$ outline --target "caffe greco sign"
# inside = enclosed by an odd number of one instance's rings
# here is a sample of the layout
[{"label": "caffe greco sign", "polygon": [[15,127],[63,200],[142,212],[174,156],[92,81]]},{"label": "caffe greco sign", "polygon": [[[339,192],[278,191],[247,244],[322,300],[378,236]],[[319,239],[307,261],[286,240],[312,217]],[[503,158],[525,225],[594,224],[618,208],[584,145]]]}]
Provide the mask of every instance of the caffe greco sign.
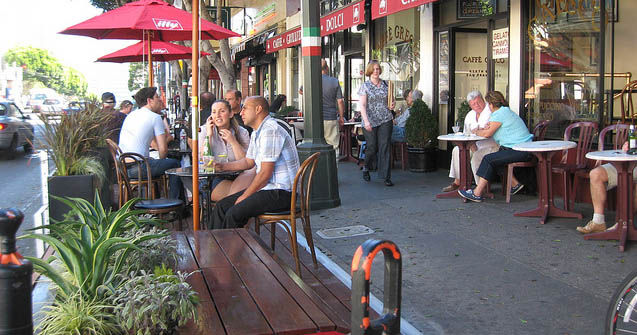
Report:
[{"label": "caffe greco sign", "polygon": [[266,45],[266,53],[272,53],[277,51],[283,49],[295,46],[301,44],[301,35],[302,37],[301,27],[297,27],[282,34],[274,37],[267,40]]}]

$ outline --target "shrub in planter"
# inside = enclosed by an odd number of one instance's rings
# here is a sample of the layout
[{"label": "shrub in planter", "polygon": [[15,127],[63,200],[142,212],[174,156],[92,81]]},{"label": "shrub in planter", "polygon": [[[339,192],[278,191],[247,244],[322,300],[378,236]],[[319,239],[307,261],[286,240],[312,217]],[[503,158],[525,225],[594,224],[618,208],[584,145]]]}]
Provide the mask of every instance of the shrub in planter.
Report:
[{"label": "shrub in planter", "polygon": [[466,100],[460,104],[460,105],[457,110],[457,116],[456,121],[462,124],[464,123],[464,120],[469,111],[471,111],[471,108]]},{"label": "shrub in planter", "polygon": [[191,319],[198,320],[198,310],[199,298],[186,281],[186,278],[191,275],[182,273],[173,274],[172,270],[162,266],[156,268],[152,274],[142,270],[138,275],[132,273],[128,279],[113,293],[113,303],[116,307],[115,312],[118,319],[127,332],[142,335],[151,334],[155,335],[174,334],[178,328],[183,326]]},{"label": "shrub in planter", "polygon": [[417,172],[424,172],[436,170],[436,148],[438,132],[438,124],[437,120],[425,102],[421,100],[416,100],[410,108],[410,114],[406,122],[405,131],[408,144],[410,171]]},{"label": "shrub in planter", "polygon": [[163,264],[173,269],[178,259],[177,248],[177,241],[171,237],[169,231],[155,226],[151,227],[146,226],[141,229],[129,230],[123,236],[132,239],[140,239],[147,235],[162,236],[158,238],[148,239],[138,244],[139,249],[131,250],[128,256],[125,260],[125,268],[129,270],[127,272],[133,271],[137,273],[141,270],[148,272],[152,271],[158,264]]},{"label": "shrub in planter", "polygon": [[282,119],[286,117],[295,116],[299,115],[298,114],[298,109],[297,109],[293,106],[286,106],[281,108],[277,111],[275,116]]}]

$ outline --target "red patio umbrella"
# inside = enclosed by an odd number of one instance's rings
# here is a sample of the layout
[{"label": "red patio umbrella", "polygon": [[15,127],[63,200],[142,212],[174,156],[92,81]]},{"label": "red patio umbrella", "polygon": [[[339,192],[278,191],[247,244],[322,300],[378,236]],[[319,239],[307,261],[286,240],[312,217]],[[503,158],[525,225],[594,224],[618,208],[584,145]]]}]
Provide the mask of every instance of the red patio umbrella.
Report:
[{"label": "red patio umbrella", "polygon": [[[133,62],[140,62],[148,59],[148,49],[146,44],[142,41],[135,44],[98,58],[97,61],[102,62],[112,62],[116,63]],[[166,61],[184,59],[190,58],[192,53],[192,49],[188,47],[183,46],[167,42],[155,41],[152,45],[151,53],[154,60],[159,61]],[[200,52],[200,56],[206,56],[210,54],[205,52]]]},{"label": "red patio umbrella", "polygon": [[[140,0],[109,11],[70,27],[59,33],[63,34],[87,36],[99,39],[123,39],[148,40],[149,49],[151,49],[151,41],[167,41],[188,40],[192,38],[193,23],[191,13],[172,6],[161,0]],[[203,40],[217,40],[232,37],[239,37],[240,35],[232,31],[205,20],[200,20],[199,29]],[[152,83],[152,53],[149,57],[149,82]]]}]

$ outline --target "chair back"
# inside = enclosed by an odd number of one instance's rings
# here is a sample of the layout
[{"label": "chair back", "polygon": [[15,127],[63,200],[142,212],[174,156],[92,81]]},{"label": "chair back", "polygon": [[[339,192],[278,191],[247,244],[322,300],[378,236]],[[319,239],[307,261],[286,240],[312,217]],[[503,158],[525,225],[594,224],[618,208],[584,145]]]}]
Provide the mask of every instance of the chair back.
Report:
[{"label": "chair back", "polygon": [[547,132],[549,123],[550,123],[550,120],[543,120],[538,123],[535,127],[533,131],[534,138],[532,139],[535,141],[540,141],[544,140],[546,132]]},{"label": "chair back", "polygon": [[613,135],[612,146],[613,144],[612,150],[618,150],[622,148],[623,143],[627,141],[629,134],[629,125],[625,124],[617,124],[613,125],[610,125],[602,129],[599,135],[598,151],[604,150],[604,146],[605,138],[608,132],[611,132],[611,135]]},{"label": "chair back", "polygon": [[120,165],[118,158],[122,153],[121,149],[120,148],[117,143],[116,143],[110,139],[106,139],[107,144],[114,163],[118,185],[122,185],[124,181],[123,180],[122,173]]},{"label": "chair back", "polygon": [[[122,177],[126,187],[126,194],[124,202],[128,201],[130,196],[133,195],[133,189],[137,189],[137,197],[144,199],[153,199],[152,195],[154,192],[152,185],[152,176],[150,166],[146,158],[139,154],[131,152],[121,153],[119,157],[119,163],[122,168]],[[131,180],[128,174],[127,163],[130,168],[136,168],[137,170],[136,187],[133,187]]]},{"label": "chair back", "polygon": [[[591,122],[575,122],[567,127],[564,134],[564,141],[571,141],[572,134],[574,129],[579,129],[579,136],[577,140],[576,154],[575,163],[577,165],[581,165],[586,163],[585,155],[591,150],[593,139],[595,134],[598,129],[597,123]],[[567,161],[568,155],[564,154],[562,158],[562,163],[566,165]]]},{"label": "chair back", "polygon": [[276,118],[275,119],[280,126],[285,129],[292,138],[294,144],[296,145],[296,136],[294,126],[283,120]]},{"label": "chair back", "polygon": [[[625,85],[620,94],[621,118],[622,123],[630,122],[630,123],[634,122],[635,113],[633,101],[633,93],[637,93],[637,80],[632,81]],[[630,121],[626,120],[630,117]]]},{"label": "chair back", "polygon": [[310,198],[312,181],[315,170],[320,154],[321,153],[317,152],[308,157],[301,165],[294,179],[292,194],[293,194],[291,204],[290,213],[296,213],[296,204],[297,194],[300,202],[301,215],[304,217],[309,214],[310,204]]}]

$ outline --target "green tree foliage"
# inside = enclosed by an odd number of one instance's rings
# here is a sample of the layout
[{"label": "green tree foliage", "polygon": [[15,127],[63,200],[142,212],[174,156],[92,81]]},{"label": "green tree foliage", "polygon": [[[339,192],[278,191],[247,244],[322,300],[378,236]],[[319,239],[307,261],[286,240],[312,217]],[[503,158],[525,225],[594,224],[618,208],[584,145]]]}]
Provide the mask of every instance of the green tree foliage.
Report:
[{"label": "green tree foliage", "polygon": [[146,71],[144,63],[129,63],[129,72],[128,89],[131,91],[135,91],[142,88],[147,86],[147,81],[148,79],[145,71]]},{"label": "green tree foliage", "polygon": [[39,83],[46,87],[53,89],[60,93],[68,95],[82,96],[86,95],[87,89],[87,84],[83,75],[76,70],[63,65],[46,50],[32,47],[16,47],[7,51],[4,57],[5,61],[9,63],[14,63],[25,68],[24,75],[24,80],[26,83],[25,87],[35,87]]}]

